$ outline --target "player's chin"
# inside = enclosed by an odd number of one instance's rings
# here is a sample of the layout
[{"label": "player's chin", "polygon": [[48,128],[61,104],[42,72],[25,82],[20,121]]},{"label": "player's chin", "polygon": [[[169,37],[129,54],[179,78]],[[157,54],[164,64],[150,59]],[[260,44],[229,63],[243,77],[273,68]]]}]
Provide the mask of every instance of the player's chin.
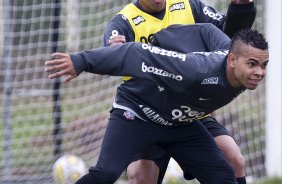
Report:
[{"label": "player's chin", "polygon": [[249,80],[245,87],[250,90],[253,90],[257,88],[261,81],[262,80]]},{"label": "player's chin", "polygon": [[247,89],[251,90],[255,90],[258,86],[258,84],[249,84],[245,86]]}]

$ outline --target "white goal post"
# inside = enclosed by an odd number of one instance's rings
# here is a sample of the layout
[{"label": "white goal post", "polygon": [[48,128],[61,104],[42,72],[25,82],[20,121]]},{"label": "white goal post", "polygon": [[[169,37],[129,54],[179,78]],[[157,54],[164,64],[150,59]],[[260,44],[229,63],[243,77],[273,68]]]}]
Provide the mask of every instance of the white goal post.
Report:
[{"label": "white goal post", "polygon": [[282,33],[282,2],[274,0],[266,0],[266,32],[267,38],[269,42],[270,52],[270,62],[267,69],[266,96],[266,161],[266,171],[269,176],[278,176],[282,177]]}]

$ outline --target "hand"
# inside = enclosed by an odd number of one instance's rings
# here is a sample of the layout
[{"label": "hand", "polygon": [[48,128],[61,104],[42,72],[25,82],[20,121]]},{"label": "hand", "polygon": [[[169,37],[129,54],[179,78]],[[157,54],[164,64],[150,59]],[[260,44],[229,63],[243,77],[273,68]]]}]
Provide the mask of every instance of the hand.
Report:
[{"label": "hand", "polygon": [[49,73],[52,73],[48,76],[50,79],[57,78],[58,78],[64,75],[66,76],[64,80],[64,82],[67,82],[78,76],[75,70],[69,54],[61,53],[54,53],[50,56],[53,56],[55,59],[48,61],[45,62],[45,71]]},{"label": "hand", "polygon": [[238,4],[247,4],[252,2],[255,0],[231,0],[231,3]]},{"label": "hand", "polygon": [[115,36],[111,36],[109,41],[109,45],[112,46],[116,45],[120,45],[126,42],[125,36],[121,35],[117,35]]}]

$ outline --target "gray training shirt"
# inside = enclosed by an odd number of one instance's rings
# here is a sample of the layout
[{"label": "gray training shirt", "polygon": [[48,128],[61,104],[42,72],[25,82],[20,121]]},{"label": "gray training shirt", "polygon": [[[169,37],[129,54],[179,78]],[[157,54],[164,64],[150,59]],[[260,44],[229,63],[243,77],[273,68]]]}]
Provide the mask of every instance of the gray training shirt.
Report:
[{"label": "gray training shirt", "polygon": [[[146,121],[164,125],[175,126],[191,123],[197,119],[202,117],[227,104],[246,89],[240,88],[232,88],[226,78],[226,61],[229,47],[230,39],[216,27],[211,24],[194,24],[196,25],[170,27],[156,34],[154,43],[166,48],[181,48],[185,47],[184,51],[191,52],[186,54],[161,48],[151,45],[139,43],[127,43],[120,46],[114,46],[86,51],[70,55],[77,73],[79,74],[84,71],[99,74],[117,76],[132,76],[133,78],[123,83],[118,87],[114,107],[133,111],[137,116]],[[174,36],[168,36],[172,31]],[[161,39],[164,35],[166,39]],[[194,35],[189,37],[185,35]],[[164,44],[161,40],[165,40]]]}]

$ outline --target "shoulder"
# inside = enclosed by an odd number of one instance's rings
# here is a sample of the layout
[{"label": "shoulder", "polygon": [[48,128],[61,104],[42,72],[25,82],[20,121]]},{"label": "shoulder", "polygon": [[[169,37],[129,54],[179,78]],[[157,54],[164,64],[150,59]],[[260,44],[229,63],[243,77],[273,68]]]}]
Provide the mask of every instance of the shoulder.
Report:
[{"label": "shoulder", "polygon": [[125,15],[119,14],[117,14],[114,16],[113,17],[108,23],[109,24],[122,24],[126,23],[127,20],[128,22],[127,17],[123,16]]},{"label": "shoulder", "polygon": [[[126,18],[121,15],[115,15],[108,23],[106,28],[105,30],[105,34],[109,34],[110,36],[115,35],[124,35],[124,33],[128,31],[130,27],[130,24],[128,23]],[[115,32],[117,33],[112,33]]]},{"label": "shoulder", "polygon": [[188,54],[188,56],[187,60],[193,61],[196,66],[197,64],[197,72],[200,73],[214,73],[221,72],[223,68],[225,65],[228,52],[228,50],[216,50],[218,51],[208,52],[195,52]]},{"label": "shoulder", "polygon": [[115,15],[107,25],[107,26],[104,32],[104,42],[107,46],[108,41],[111,37],[112,36],[119,35],[123,35],[125,36],[127,41],[135,40],[134,39],[134,34],[130,24],[127,19],[127,18],[120,14],[116,15]]},{"label": "shoulder", "polygon": [[140,9],[137,7],[132,3],[131,3],[127,5],[122,9],[122,10],[117,13],[117,15],[120,14],[127,18],[134,16],[139,11],[136,11]]},{"label": "shoulder", "polygon": [[199,9],[199,8],[207,6],[201,1],[197,0],[188,0],[189,5],[190,3],[191,8]]}]

